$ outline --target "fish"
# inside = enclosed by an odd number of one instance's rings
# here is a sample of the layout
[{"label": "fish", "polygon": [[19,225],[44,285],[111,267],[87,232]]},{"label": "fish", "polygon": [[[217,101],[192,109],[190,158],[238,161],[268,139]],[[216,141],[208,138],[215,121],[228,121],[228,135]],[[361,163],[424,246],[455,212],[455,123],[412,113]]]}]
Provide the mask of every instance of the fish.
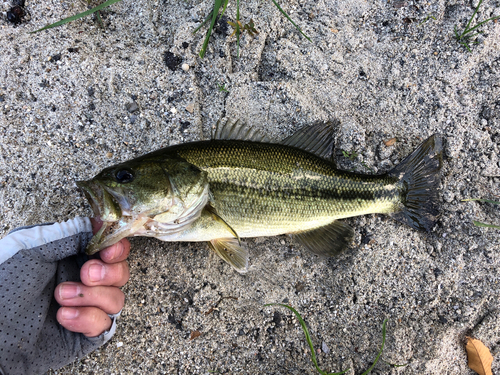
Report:
[{"label": "fish", "polygon": [[242,238],[290,234],[310,251],[321,256],[335,256],[345,250],[353,242],[354,230],[340,219],[367,214],[385,214],[417,230],[432,231],[439,217],[438,188],[442,163],[442,136],[435,134],[429,137],[399,164],[385,174],[363,174],[337,169],[333,156],[335,126],[331,122],[306,126],[280,142],[272,142],[267,137],[238,121],[219,122],[211,139],[174,145],[104,169],[91,180],[77,182],[90,204],[95,216],[104,223],[88,244],[86,252],[90,255],[126,237],[133,236],[153,237],[163,241],[208,242],[208,247],[239,272],[244,273],[248,270],[248,247],[242,242]]}]

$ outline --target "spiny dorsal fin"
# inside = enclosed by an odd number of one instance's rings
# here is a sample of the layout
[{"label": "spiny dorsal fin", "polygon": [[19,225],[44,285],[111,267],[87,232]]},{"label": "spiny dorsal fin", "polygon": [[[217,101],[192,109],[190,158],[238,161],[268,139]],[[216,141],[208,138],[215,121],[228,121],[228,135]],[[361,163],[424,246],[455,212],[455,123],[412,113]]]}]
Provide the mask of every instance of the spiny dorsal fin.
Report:
[{"label": "spiny dorsal fin", "polygon": [[215,239],[208,242],[209,247],[219,256],[233,267],[237,272],[242,273],[246,273],[248,270],[248,253],[247,249],[241,246],[236,238],[222,238],[218,239]]},{"label": "spiny dorsal fin", "polygon": [[216,125],[215,133],[211,136],[213,140],[242,140],[268,143],[269,141],[268,137],[264,135],[257,130],[237,120],[231,123],[229,120],[223,122],[219,120]]},{"label": "spiny dorsal fin", "polygon": [[332,122],[328,122],[304,127],[282,141],[279,143],[289,146],[296,147],[325,159],[329,159],[332,155],[333,145],[334,125]]},{"label": "spiny dorsal fin", "polygon": [[337,220],[329,224],[319,228],[294,234],[294,237],[309,250],[314,253],[323,256],[335,256],[342,252],[352,241],[354,234],[353,230],[349,225]]}]

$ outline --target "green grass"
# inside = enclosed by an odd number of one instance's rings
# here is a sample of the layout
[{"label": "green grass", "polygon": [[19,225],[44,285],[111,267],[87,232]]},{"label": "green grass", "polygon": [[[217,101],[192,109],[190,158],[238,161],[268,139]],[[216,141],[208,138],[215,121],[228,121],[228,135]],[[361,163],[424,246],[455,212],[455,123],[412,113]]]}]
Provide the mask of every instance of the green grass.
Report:
[{"label": "green grass", "polygon": [[[209,21],[210,21],[209,27],[205,36],[204,42],[199,53],[200,58],[204,58],[213,29],[219,18],[225,13],[229,0],[214,0],[214,5],[211,12],[207,15],[201,25],[192,32],[195,33],[199,30]],[[82,18],[97,12],[104,8],[123,0],[107,0],[107,1],[91,9],[48,25],[30,33],[35,33],[52,28],[64,25],[65,24]],[[251,36],[258,34],[252,19],[248,24],[242,25],[240,22],[240,1],[237,0],[237,7],[236,22],[228,22],[235,30],[237,41],[237,55],[239,58],[240,34],[246,30]],[[275,0],[271,0],[278,9],[295,27],[307,40],[312,41],[289,16]],[[102,27],[102,22],[99,13],[97,13],[97,20]]]},{"label": "green grass", "polygon": [[[224,14],[229,0],[214,0],[214,6],[212,11],[205,20],[193,33],[196,33],[211,17],[211,23],[206,34],[204,44],[199,54],[202,59],[205,55],[207,46],[219,13],[222,7],[221,16]],[[234,28],[237,39],[237,55],[239,58],[240,35],[244,30],[248,31],[250,35],[257,34],[258,32],[254,27],[253,20],[251,20],[249,24],[242,26],[240,22],[240,1],[238,0],[236,6],[237,6],[236,21],[229,24]],[[280,6],[275,0],[271,0],[278,9],[295,27],[307,40],[312,41],[289,16]],[[223,2],[225,6],[222,6]]]},{"label": "green grass", "polygon": [[[492,224],[483,223],[478,221],[473,221],[473,224],[478,227],[483,227],[487,228],[500,229],[500,226]],[[474,201],[485,202],[497,205],[500,205],[500,202],[488,199],[477,198],[474,198],[470,199],[464,199],[461,201]]]},{"label": "green grass", "polygon": [[488,22],[500,18],[500,16],[495,16],[488,19],[479,23],[475,27],[470,27],[471,24],[481,5],[484,0],[480,0],[473,14],[469,20],[464,30],[460,34],[455,24],[454,31],[456,40],[461,44],[466,47],[466,48],[470,53],[471,51],[469,43],[477,44],[480,43],[472,39],[483,32],[478,30],[479,27]]},{"label": "green grass", "polygon": [[[321,369],[320,368],[317,361],[316,355],[312,341],[306,325],[303,319],[299,313],[292,307],[284,304],[276,303],[270,303],[263,306],[279,306],[284,307],[288,309],[294,313],[300,324],[304,332],[306,340],[309,346],[311,353],[311,359],[315,366],[317,371],[322,375],[339,375],[343,374],[349,370],[349,368],[343,371],[335,373],[329,373]],[[364,371],[362,375],[367,375],[373,369],[380,358],[385,344],[386,336],[386,327],[387,319],[383,320],[382,333],[382,342],[381,347],[376,358],[373,363],[368,370]]]},{"label": "green grass", "polygon": [[[349,151],[342,150],[342,153],[344,157],[352,161],[352,162],[356,162],[355,161],[359,155],[354,150],[349,152]],[[361,161],[360,164],[365,168],[373,173],[374,173],[374,170],[365,163],[366,162]],[[350,171],[354,172],[355,170],[353,169]]]},{"label": "green grass", "polygon": [[218,91],[221,92],[229,93],[230,92],[226,89],[225,84],[217,84],[218,86]]},{"label": "green grass", "polygon": [[417,26],[419,27],[425,23],[431,18],[434,20],[437,20],[435,16],[431,15],[429,15]]},{"label": "green grass", "polygon": [[[91,9],[86,11],[64,19],[59,21],[52,24],[50,24],[40,29],[34,31],[29,33],[35,33],[52,28],[64,25],[65,24],[82,18],[92,14],[99,11],[104,8],[123,0],[107,0],[107,1]],[[98,20],[100,20],[100,17],[98,17]]]},{"label": "green grass", "polygon": [[342,150],[342,153],[344,157],[350,159],[348,160],[354,161],[358,156],[358,154],[354,151],[349,152],[349,151]]}]

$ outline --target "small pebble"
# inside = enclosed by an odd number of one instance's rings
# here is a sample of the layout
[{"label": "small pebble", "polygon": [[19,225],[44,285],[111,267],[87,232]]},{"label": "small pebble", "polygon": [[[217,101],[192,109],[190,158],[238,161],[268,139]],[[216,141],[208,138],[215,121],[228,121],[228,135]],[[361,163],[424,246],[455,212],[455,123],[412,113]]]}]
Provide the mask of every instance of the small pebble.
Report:
[{"label": "small pebble", "polygon": [[385,145],[389,147],[394,145],[396,143],[397,139],[396,138],[392,138],[386,141],[384,141]]},{"label": "small pebble", "polygon": [[119,348],[123,346],[123,342],[118,342],[117,345],[118,349]]},{"label": "small pebble", "polygon": [[194,111],[194,105],[195,104],[191,103],[190,104],[186,106],[186,110],[190,113],[193,113]]},{"label": "small pebble", "polygon": [[172,107],[170,111],[170,112],[174,114],[177,113],[177,109],[174,107]]},{"label": "small pebble", "polygon": [[325,354],[329,354],[330,352],[330,350],[325,342],[323,340],[322,345],[322,350]]},{"label": "small pebble", "polygon": [[186,73],[189,69],[190,68],[188,64],[184,63],[183,63],[181,67],[183,71],[186,71]]},{"label": "small pebble", "polygon": [[109,152],[107,153],[106,154],[107,159],[108,158],[112,158],[113,157],[113,153]]},{"label": "small pebble", "polygon": [[130,103],[128,103],[126,104],[126,108],[128,112],[132,113],[138,110],[139,108],[138,104],[134,101]]},{"label": "small pebble", "polygon": [[168,51],[164,53],[164,59],[165,63],[169,69],[173,71],[177,69],[180,64],[181,64],[182,60],[181,58],[173,54],[172,52]]}]

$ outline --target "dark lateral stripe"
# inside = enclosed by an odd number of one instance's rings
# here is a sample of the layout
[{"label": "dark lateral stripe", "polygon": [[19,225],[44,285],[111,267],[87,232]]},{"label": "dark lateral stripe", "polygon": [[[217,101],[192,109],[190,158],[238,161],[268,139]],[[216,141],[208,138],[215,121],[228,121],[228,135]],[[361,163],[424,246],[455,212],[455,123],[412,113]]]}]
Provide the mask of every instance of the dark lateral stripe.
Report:
[{"label": "dark lateral stripe", "polygon": [[381,193],[377,194],[374,190],[357,190],[329,189],[306,189],[302,188],[286,189],[253,188],[247,186],[243,186],[232,183],[214,182],[210,182],[212,192],[219,194],[230,193],[239,195],[245,198],[254,198],[259,197],[282,199],[306,200],[315,199],[332,200],[351,201],[355,201],[359,199],[367,201],[373,201],[376,199],[384,198]]}]

